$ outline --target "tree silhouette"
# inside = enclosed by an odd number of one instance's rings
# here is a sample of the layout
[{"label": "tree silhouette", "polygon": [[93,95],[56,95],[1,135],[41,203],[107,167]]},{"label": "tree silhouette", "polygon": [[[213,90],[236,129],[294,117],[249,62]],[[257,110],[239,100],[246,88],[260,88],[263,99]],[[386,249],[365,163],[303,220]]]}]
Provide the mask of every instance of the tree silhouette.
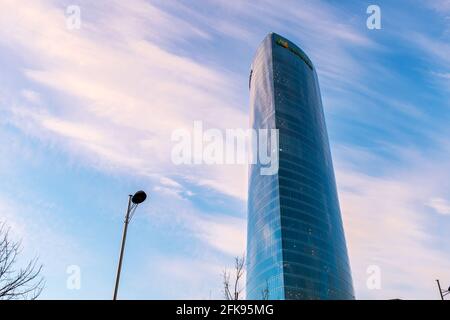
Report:
[{"label": "tree silhouette", "polygon": [[21,246],[20,242],[14,242],[9,239],[9,229],[5,223],[0,222],[0,300],[35,299],[41,294],[44,286],[44,279],[40,276],[42,269],[42,265],[38,264],[38,258],[33,259],[23,268],[17,268],[17,259],[21,251]]},{"label": "tree silhouette", "polygon": [[235,257],[234,273],[235,273],[234,279],[230,280],[231,274],[225,269],[223,272],[223,283],[224,287],[223,292],[225,300],[242,300],[242,293],[243,289],[241,283],[240,283],[243,277],[244,273],[245,258],[245,254],[241,257]]}]

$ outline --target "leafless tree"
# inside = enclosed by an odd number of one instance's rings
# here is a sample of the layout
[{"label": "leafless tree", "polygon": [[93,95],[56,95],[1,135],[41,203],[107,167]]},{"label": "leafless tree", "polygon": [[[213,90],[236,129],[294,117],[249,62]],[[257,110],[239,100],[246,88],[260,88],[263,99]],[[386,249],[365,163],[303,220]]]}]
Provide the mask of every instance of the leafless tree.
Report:
[{"label": "leafless tree", "polygon": [[9,229],[4,223],[0,222],[0,300],[30,299],[34,300],[39,296],[42,291],[44,284],[43,278],[41,277],[42,265],[38,264],[38,259],[36,258],[29,261],[25,268],[16,268],[17,258],[20,254],[21,248],[20,242],[14,242],[9,239]]},{"label": "leafless tree", "polygon": [[234,279],[231,279],[231,272],[229,272],[225,269],[223,272],[223,284],[224,286],[223,293],[226,300],[242,300],[242,294],[243,288],[241,284],[242,278],[243,280],[245,261],[245,254],[243,254],[242,257],[235,257],[234,274]]}]

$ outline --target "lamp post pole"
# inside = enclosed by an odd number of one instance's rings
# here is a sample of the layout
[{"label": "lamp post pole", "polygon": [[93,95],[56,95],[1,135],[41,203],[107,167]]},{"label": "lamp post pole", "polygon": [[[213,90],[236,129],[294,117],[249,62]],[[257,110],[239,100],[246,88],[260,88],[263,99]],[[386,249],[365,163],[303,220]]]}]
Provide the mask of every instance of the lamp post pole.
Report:
[{"label": "lamp post pole", "polygon": [[441,299],[441,300],[445,300],[444,297],[450,294],[450,287],[446,290],[442,290],[439,280],[436,280],[438,287]]},{"label": "lamp post pole", "polygon": [[444,297],[443,292],[441,288],[439,280],[436,280],[438,287],[441,298],[441,300],[444,300]]},{"label": "lamp post pole", "polygon": [[118,289],[120,280],[120,276],[121,272],[123,257],[125,245],[128,226],[129,222],[130,214],[131,203],[132,199],[132,195],[129,195],[128,204],[125,218],[124,225],[122,240],[120,253],[118,267],[117,271],[116,278],[114,293],[113,300],[117,300]]}]

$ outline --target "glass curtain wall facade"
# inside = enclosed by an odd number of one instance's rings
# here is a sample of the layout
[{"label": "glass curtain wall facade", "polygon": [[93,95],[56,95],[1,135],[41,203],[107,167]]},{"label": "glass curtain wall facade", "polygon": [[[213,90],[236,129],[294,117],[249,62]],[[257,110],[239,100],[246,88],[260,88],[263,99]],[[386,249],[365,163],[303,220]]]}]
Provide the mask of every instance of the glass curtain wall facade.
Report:
[{"label": "glass curtain wall facade", "polygon": [[256,52],[250,75],[250,124],[252,129],[279,129],[279,169],[276,175],[261,175],[260,164],[251,164],[249,170],[247,260],[247,277],[246,290],[248,299],[262,299],[266,296],[270,299],[355,299],[334,175],[317,76],[313,64],[303,51],[290,41],[272,32],[264,40]]}]

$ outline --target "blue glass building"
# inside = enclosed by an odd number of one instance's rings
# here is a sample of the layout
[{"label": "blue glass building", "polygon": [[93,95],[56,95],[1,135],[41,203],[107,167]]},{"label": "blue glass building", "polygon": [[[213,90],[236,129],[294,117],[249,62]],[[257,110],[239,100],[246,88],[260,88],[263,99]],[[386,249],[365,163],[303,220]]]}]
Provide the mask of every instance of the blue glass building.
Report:
[{"label": "blue glass building", "polygon": [[249,169],[247,265],[247,277],[246,290],[248,299],[262,299],[267,293],[269,299],[355,299],[334,175],[317,76],[313,64],[303,51],[290,41],[272,32],[264,40],[258,49],[253,62],[250,77],[250,124],[253,129],[279,129],[279,169],[276,175],[261,175],[261,164],[252,164]]}]

